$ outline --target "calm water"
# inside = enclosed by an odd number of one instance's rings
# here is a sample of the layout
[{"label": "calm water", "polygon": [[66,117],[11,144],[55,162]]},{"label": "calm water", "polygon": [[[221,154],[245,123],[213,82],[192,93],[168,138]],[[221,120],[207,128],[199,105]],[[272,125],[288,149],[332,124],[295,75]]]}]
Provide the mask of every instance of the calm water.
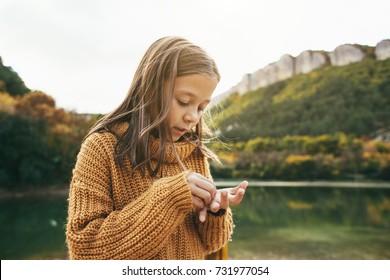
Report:
[{"label": "calm water", "polygon": [[[229,245],[229,258],[236,259],[390,259],[390,189],[380,188],[302,187],[283,187],[279,186],[265,187],[261,186],[248,189],[244,202],[238,207],[233,207],[236,227],[234,232],[233,241]],[[0,199],[0,222],[1,226],[0,237],[0,259],[66,259],[66,250],[64,228],[66,221],[66,196],[52,196],[50,197],[20,198]]]},{"label": "calm water", "polygon": [[390,189],[376,188],[352,188],[316,187],[257,187],[247,192],[245,203],[234,209],[236,227],[235,234],[229,248],[229,258],[238,259],[377,259],[390,259]]},{"label": "calm water", "polygon": [[66,219],[67,204],[66,197],[62,196],[55,196],[51,197],[17,198],[0,199],[0,222],[1,226],[0,237],[0,255],[1,259],[62,259],[66,258],[66,250],[64,230]]}]

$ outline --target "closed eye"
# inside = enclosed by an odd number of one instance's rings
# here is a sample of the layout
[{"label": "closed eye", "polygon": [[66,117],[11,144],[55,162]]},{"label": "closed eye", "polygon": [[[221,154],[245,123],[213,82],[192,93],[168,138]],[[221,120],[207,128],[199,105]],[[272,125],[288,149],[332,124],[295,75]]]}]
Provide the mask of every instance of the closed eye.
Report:
[{"label": "closed eye", "polygon": [[189,106],[189,103],[181,100],[179,99],[177,99],[179,105],[184,107]]}]

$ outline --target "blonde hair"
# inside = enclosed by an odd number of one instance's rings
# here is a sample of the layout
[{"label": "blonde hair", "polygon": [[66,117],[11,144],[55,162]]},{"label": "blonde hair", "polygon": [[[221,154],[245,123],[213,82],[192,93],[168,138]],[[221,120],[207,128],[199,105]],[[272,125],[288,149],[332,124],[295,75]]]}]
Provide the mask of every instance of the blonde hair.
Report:
[{"label": "blonde hair", "polygon": [[[180,37],[168,36],[154,42],[145,53],[136,71],[126,98],[116,109],[99,120],[92,128],[87,136],[95,132],[106,131],[112,131],[113,126],[126,121],[129,125],[123,135],[117,135],[118,139],[115,149],[115,159],[122,167],[124,157],[129,156],[132,167],[140,168],[143,173],[147,170],[152,176],[157,175],[161,166],[163,157],[166,150],[165,146],[168,140],[173,144],[172,136],[169,130],[169,124],[167,118],[170,111],[176,77],[194,74],[201,74],[210,77],[216,77],[220,81],[220,75],[215,63],[203,49]],[[217,159],[216,155],[204,146],[203,140],[202,117],[194,129],[186,138],[187,141],[196,141],[199,152],[209,158]],[[150,135],[158,136],[160,144],[158,163],[155,169],[152,168],[150,156]],[[182,165],[177,155],[178,162]],[[167,85],[168,90],[163,89]]]}]

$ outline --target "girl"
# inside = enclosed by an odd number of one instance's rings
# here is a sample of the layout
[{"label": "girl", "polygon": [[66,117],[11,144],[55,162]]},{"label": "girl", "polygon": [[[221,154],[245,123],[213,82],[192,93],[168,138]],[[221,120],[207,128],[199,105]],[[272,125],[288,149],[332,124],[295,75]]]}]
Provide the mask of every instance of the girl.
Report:
[{"label": "girl", "polygon": [[98,121],[86,137],[79,152],[70,187],[66,237],[70,259],[204,259],[208,255],[221,249],[228,241],[232,233],[232,214],[228,204],[239,204],[243,197],[248,183],[244,182],[232,189],[217,190],[210,176],[208,158],[216,159],[215,155],[205,147],[203,142],[202,115],[220,78],[217,68],[213,60],[200,48],[182,38],[174,37],[165,37],[152,44],[140,62],[127,96],[119,107]]}]

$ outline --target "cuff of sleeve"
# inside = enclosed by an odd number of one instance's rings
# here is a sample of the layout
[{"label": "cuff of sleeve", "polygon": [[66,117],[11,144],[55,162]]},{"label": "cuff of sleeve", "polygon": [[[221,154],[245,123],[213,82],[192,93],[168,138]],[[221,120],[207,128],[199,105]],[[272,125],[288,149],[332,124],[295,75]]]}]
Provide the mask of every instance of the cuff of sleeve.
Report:
[{"label": "cuff of sleeve", "polygon": [[210,253],[218,250],[225,244],[230,240],[233,229],[233,221],[230,207],[226,209],[225,215],[220,216],[216,216],[209,214],[204,222],[198,222],[198,227],[200,235],[206,247],[206,250]]},{"label": "cuff of sleeve", "polygon": [[193,207],[192,204],[192,199],[191,192],[186,179],[188,173],[186,171],[171,177],[162,178],[154,182],[153,189],[159,194],[154,198],[158,199],[159,203],[156,200],[155,204],[161,204],[161,200],[162,201],[166,199],[167,203],[163,205],[167,207],[179,210],[179,212],[185,211],[186,212],[192,212]]},{"label": "cuff of sleeve", "polygon": [[208,209],[208,214],[212,214],[210,215],[218,217],[225,215],[226,211],[226,209],[220,209],[216,212],[213,212],[209,210]]}]

